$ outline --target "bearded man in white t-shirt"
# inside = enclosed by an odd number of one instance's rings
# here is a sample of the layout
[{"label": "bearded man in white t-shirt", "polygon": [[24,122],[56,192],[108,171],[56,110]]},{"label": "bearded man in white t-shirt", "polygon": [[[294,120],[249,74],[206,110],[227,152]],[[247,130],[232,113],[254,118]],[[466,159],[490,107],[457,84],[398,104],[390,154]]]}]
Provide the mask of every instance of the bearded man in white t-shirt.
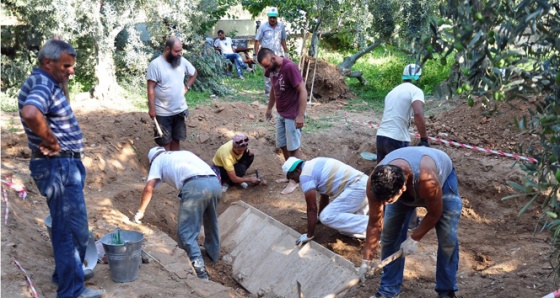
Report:
[{"label": "bearded man in white t-shirt", "polygon": [[[180,141],[186,140],[186,126],[185,121],[188,115],[188,108],[185,96],[192,86],[197,76],[197,72],[193,65],[182,56],[182,44],[180,40],[174,37],[170,37],[165,44],[165,50],[163,54],[150,62],[147,72],[148,98],[149,115],[151,119],[156,119],[163,134],[161,137],[154,129],[155,142],[169,151],[175,151],[180,150]],[[185,83],[185,74],[189,77]]]}]

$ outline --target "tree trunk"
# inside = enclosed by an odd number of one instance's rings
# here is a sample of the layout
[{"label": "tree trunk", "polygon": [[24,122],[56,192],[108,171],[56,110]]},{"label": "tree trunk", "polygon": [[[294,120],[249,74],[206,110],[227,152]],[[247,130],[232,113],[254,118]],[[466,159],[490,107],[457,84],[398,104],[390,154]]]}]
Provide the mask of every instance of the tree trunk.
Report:
[{"label": "tree trunk", "polygon": [[101,46],[98,55],[98,60],[95,69],[96,85],[94,89],[94,97],[100,100],[106,100],[110,99],[111,94],[113,96],[119,93],[117,80],[116,79],[115,68],[113,56],[113,51],[105,46]]},{"label": "tree trunk", "polygon": [[321,25],[321,19],[318,19],[318,21],[316,25],[313,29],[313,32],[310,45],[308,52],[308,56],[315,57],[316,57],[318,51],[319,35],[319,29]]},{"label": "tree trunk", "polygon": [[380,39],[372,44],[355,54],[350,57],[345,57],[341,63],[336,66],[344,77],[345,76],[356,78],[360,81],[361,84],[365,84],[366,80],[362,76],[362,72],[352,72],[351,69],[358,59],[370,52],[380,45],[382,42]]}]

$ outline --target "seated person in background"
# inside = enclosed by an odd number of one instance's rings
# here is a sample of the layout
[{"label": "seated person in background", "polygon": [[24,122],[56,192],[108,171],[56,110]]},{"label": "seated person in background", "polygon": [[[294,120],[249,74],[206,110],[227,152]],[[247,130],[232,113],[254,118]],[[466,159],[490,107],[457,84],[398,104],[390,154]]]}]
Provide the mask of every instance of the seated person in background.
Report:
[{"label": "seated person in background", "polygon": [[214,42],[214,48],[221,51],[225,58],[229,60],[234,64],[235,64],[238,77],[243,80],[244,78],[242,74],[242,69],[246,69],[247,67],[240,55],[234,52],[232,45],[232,41],[230,37],[225,37],[225,34],[223,30],[218,30],[218,38]]},{"label": "seated person in background", "polygon": [[237,134],[229,141],[220,147],[213,158],[214,170],[219,171],[221,178],[223,192],[227,191],[228,186],[232,183],[239,184],[244,188],[248,187],[247,182],[257,184],[261,182],[257,177],[244,177],[248,169],[251,165],[254,159],[254,150],[248,147],[249,138],[243,134]]}]

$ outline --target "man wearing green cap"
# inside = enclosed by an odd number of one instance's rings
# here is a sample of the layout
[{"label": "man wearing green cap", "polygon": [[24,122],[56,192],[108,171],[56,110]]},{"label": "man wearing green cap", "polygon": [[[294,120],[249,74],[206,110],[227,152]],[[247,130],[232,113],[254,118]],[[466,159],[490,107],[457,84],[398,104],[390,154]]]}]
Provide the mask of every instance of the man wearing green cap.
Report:
[{"label": "man wearing green cap", "polygon": [[[354,238],[365,239],[368,220],[369,207],[366,194],[367,175],[333,158],[319,157],[306,161],[293,157],[289,157],[281,168],[286,173],[287,179],[292,179],[300,184],[306,200],[308,226],[307,233],[302,234],[295,244],[301,246],[315,237],[315,229],[318,219],[323,225],[337,230],[342,234]],[[319,208],[317,211],[317,192],[320,196]]]},{"label": "man wearing green cap", "polygon": [[[411,141],[409,129],[411,121],[413,116],[416,127],[421,138],[417,146],[422,146],[429,147],[428,139],[425,125],[425,121],[423,109],[424,101],[424,92],[412,83],[419,80],[422,74],[422,70],[420,66],[415,64],[409,64],[404,68],[402,78],[402,83],[389,92],[384,101],[384,109],[382,121],[378,130],[376,138],[377,160],[379,164],[384,159],[386,155],[395,150],[404,147],[408,147]],[[416,228],[418,224],[418,218],[414,210],[409,227],[411,230]]]},{"label": "man wearing green cap", "polygon": [[[275,6],[268,9],[268,22],[260,26],[255,37],[253,60],[257,62],[257,55],[261,46],[264,48],[268,48],[272,50],[276,56],[279,56],[288,58],[287,54],[288,52],[286,41],[287,36],[284,24],[282,22],[278,22],[278,10]],[[265,87],[265,94],[268,99],[271,88],[270,78],[264,77]]]},{"label": "man wearing green cap", "polygon": [[378,130],[376,138],[377,156],[378,163],[390,152],[399,148],[409,146],[411,140],[409,130],[412,115],[419,134],[422,140],[417,145],[429,147],[426,129],[423,109],[424,101],[424,92],[412,83],[419,80],[422,73],[421,66],[414,64],[409,64],[404,69],[402,77],[402,83],[390,91],[386,97],[384,103],[384,109],[382,121]]}]

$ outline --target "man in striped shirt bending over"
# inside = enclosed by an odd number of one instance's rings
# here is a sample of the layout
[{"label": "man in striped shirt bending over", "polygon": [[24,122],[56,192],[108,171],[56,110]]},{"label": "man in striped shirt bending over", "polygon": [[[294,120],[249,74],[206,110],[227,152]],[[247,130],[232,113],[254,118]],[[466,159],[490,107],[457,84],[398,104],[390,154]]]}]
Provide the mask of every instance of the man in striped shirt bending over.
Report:
[{"label": "man in striped shirt bending over", "polygon": [[[369,208],[366,193],[367,175],[333,158],[319,157],[306,161],[290,156],[282,168],[288,179],[292,179],[300,184],[306,200],[308,226],[307,233],[302,234],[295,245],[302,245],[314,238],[316,224],[320,221],[323,225],[337,230],[344,235],[355,238],[364,239],[367,225]],[[319,210],[317,210],[317,193],[320,194]]]}]

